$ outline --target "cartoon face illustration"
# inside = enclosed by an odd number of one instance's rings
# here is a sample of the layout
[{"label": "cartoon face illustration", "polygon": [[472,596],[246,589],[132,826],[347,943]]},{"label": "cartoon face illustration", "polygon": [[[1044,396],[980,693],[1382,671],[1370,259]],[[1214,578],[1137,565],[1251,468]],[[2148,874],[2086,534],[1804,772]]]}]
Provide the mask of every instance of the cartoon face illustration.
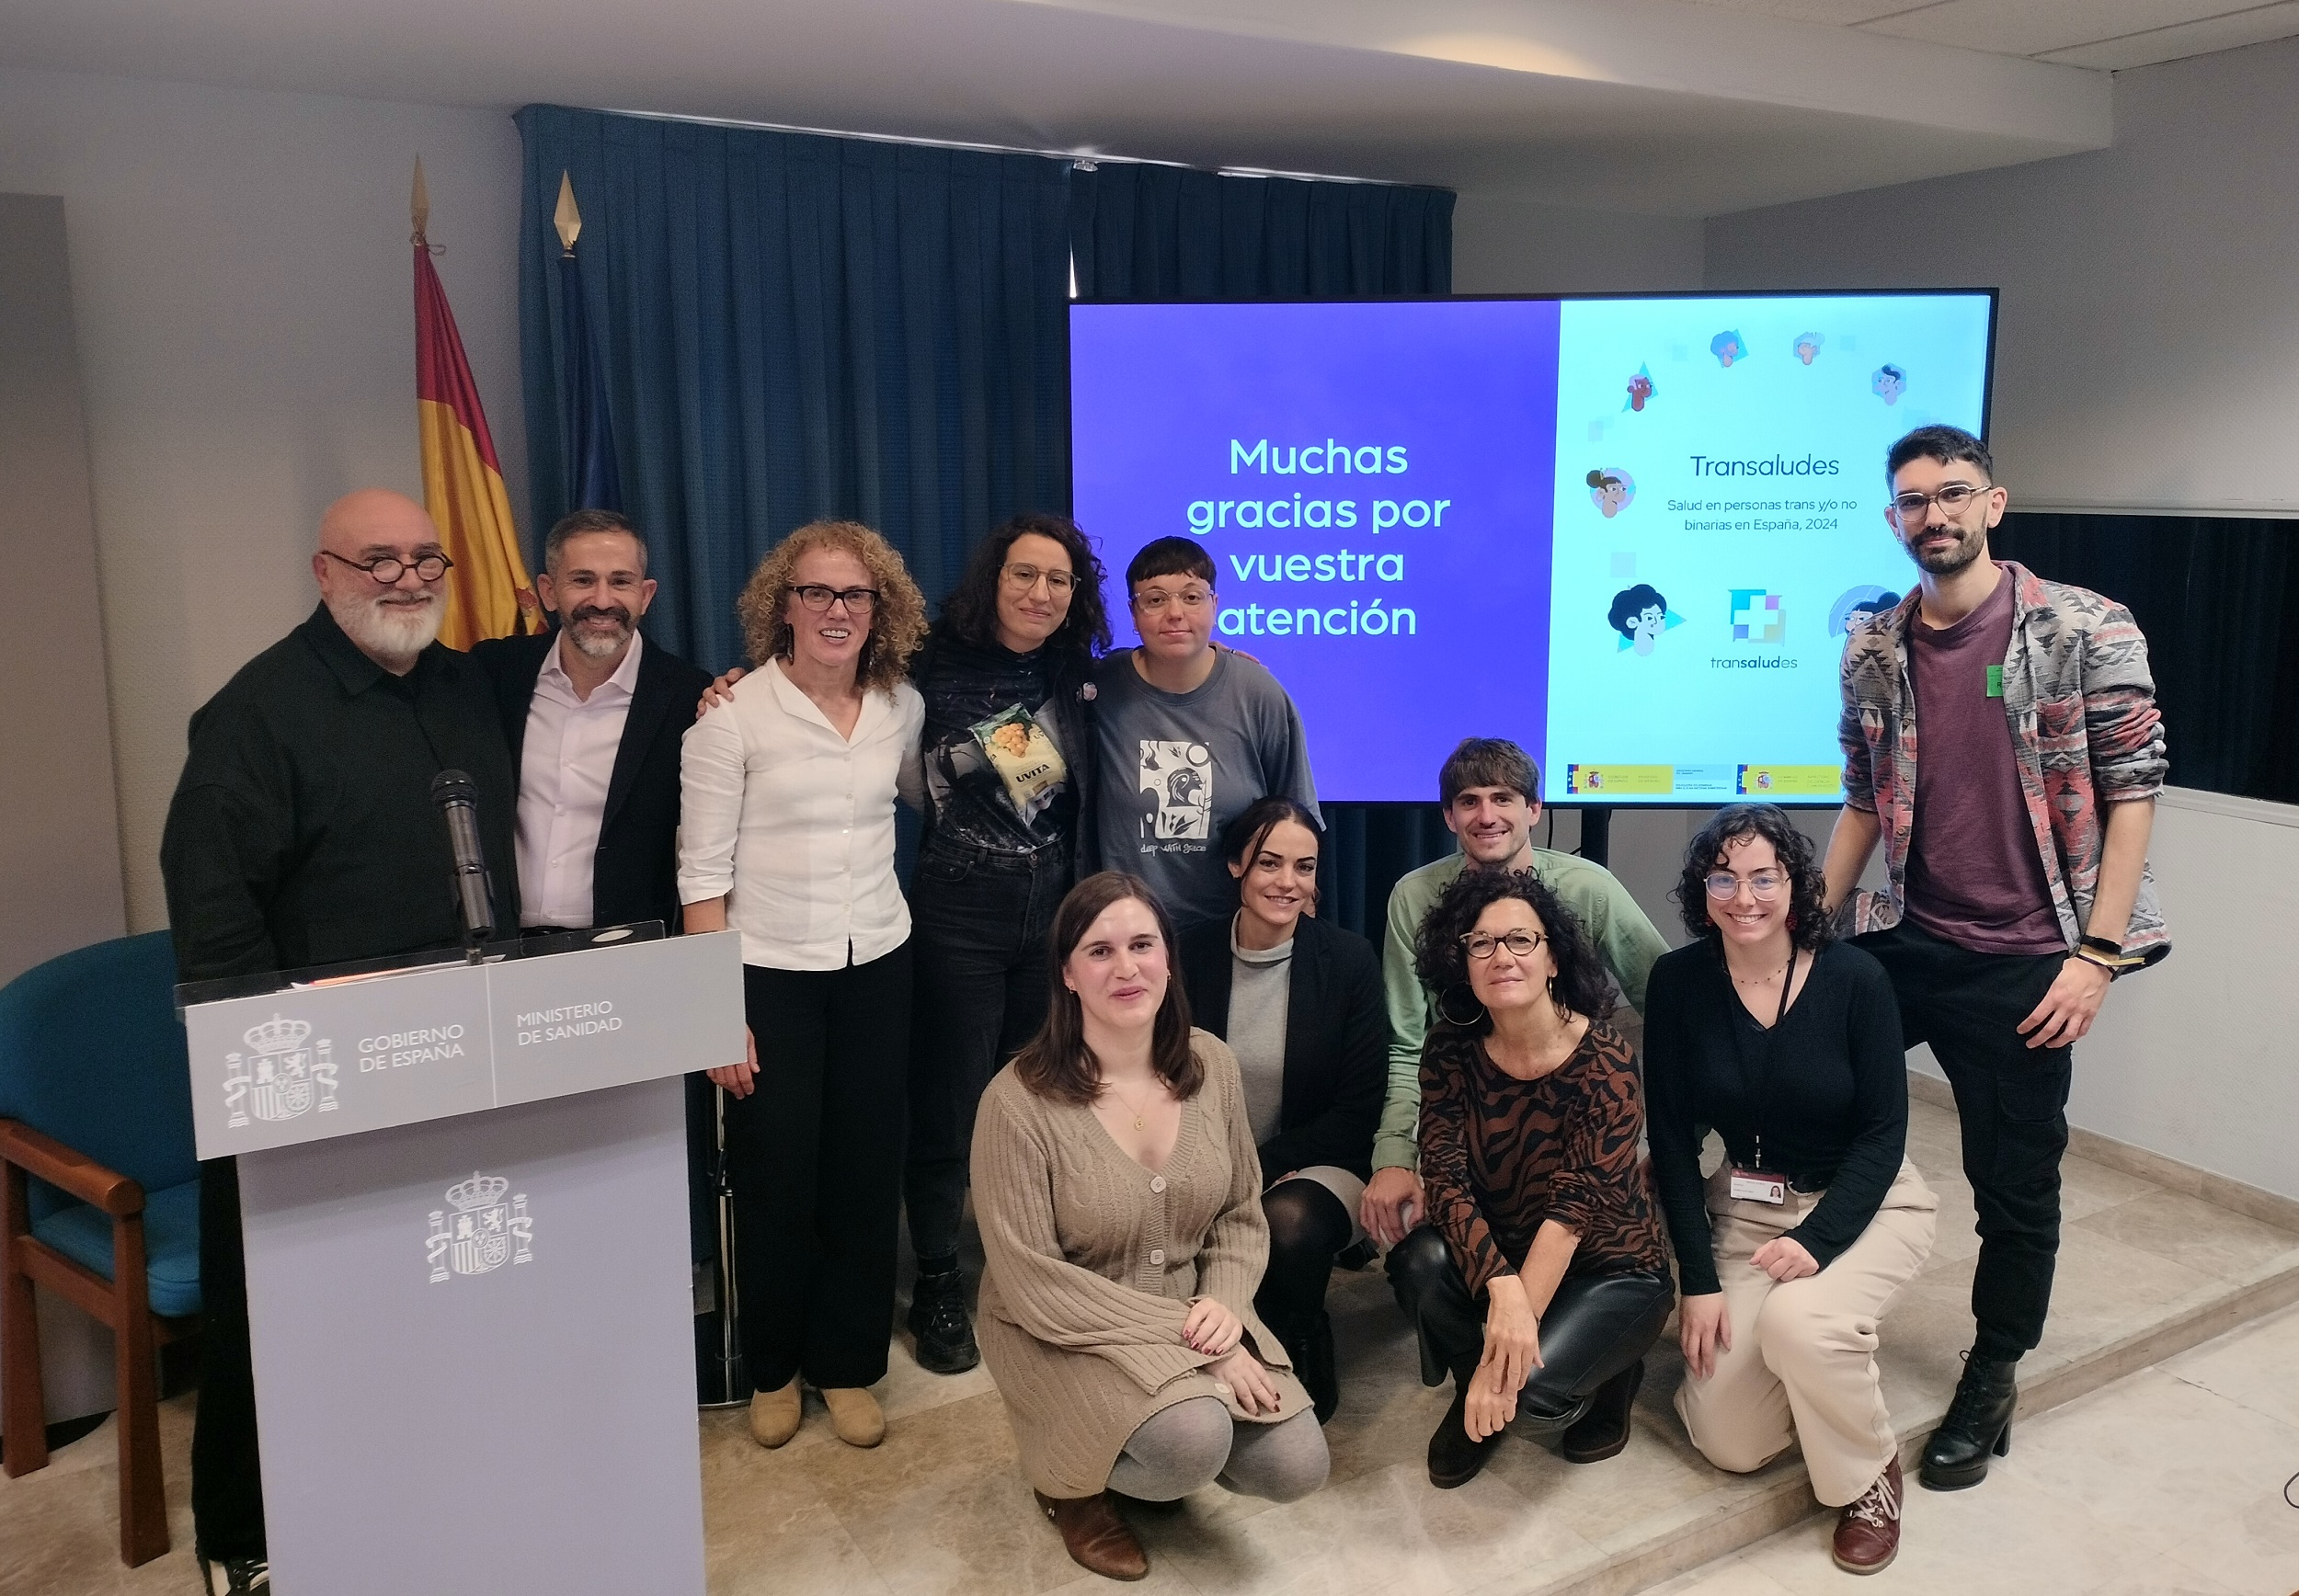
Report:
[{"label": "cartoon face illustration", "polygon": [[1906,389],[1907,378],[1904,370],[1893,364],[1884,364],[1874,373],[1871,382],[1872,391],[1888,405],[1893,405]]},{"label": "cartoon face illustration", "polygon": [[1613,519],[1634,499],[1635,484],[1628,473],[1616,466],[1589,471],[1585,478],[1592,500],[1606,519]]},{"label": "cartoon face illustration", "polygon": [[1615,594],[1607,616],[1608,622],[1641,657],[1652,656],[1658,639],[1667,626],[1668,611],[1665,598],[1649,584],[1639,584]]},{"label": "cartoon face illustration", "polygon": [[1736,331],[1728,330],[1718,334],[1710,340],[1711,353],[1719,359],[1721,366],[1728,369],[1738,359],[1745,358],[1746,345]]},{"label": "cartoon face illustration", "polygon": [[1641,364],[1639,371],[1631,377],[1627,384],[1628,397],[1622,408],[1639,412],[1642,412],[1648,400],[1654,396],[1657,391],[1646,365]]},{"label": "cartoon face illustration", "polygon": [[1840,637],[1868,618],[1893,610],[1901,601],[1901,594],[1877,585],[1864,585],[1848,589],[1836,599],[1830,611],[1830,635]]},{"label": "cartoon face illustration", "polygon": [[1801,363],[1808,367],[1812,365],[1824,340],[1823,335],[1817,332],[1804,332],[1797,335],[1792,347],[1793,353]]}]

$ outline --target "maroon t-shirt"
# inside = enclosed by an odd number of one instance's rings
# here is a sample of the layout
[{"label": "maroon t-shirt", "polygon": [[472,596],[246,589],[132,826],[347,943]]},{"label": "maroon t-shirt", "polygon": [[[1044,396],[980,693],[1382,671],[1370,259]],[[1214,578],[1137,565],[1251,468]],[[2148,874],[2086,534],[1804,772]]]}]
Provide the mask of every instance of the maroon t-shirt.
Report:
[{"label": "maroon t-shirt", "polygon": [[1989,671],[2006,662],[2014,616],[2012,576],[2004,569],[1991,596],[1962,621],[1936,630],[1916,615],[1910,627],[1910,662],[1920,733],[1911,846],[1904,878],[1905,917],[1924,930],[1973,952],[2013,954],[2065,952],[2066,949],[2022,789],[2003,697],[1989,694]]}]

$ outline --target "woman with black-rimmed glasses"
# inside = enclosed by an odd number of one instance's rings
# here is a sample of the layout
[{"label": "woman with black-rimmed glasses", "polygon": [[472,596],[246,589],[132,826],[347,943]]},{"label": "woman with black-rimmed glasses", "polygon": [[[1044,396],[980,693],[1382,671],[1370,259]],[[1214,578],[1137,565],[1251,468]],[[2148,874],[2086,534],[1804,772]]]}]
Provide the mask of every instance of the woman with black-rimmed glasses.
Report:
[{"label": "woman with black-rimmed glasses", "polygon": [[838,1436],[854,1446],[876,1445],[886,1426],[870,1387],[886,1374],[893,1309],[912,971],[910,916],[894,869],[897,792],[916,797],[922,706],[906,669],[925,632],[924,600],[894,550],[875,530],[834,520],[798,528],[762,560],[738,602],[754,669],[684,735],[679,886],[687,932],[734,929],[741,933],[749,1057],[706,1073],[726,1093],[726,1153],[733,1196],[743,1345],[752,1383],[751,1431],[761,1446],[781,1446],[800,1427],[802,1378],[820,1390]]},{"label": "woman with black-rimmed glasses", "polygon": [[[1676,894],[1692,942],[1655,962],[1648,987],[1645,1042],[1653,1166],[1682,1279],[1680,1337],[1688,1372],[1675,1402],[1698,1448],[1721,1469],[1751,1472],[1800,1442],[1818,1500],[1841,1510],[1834,1557],[1847,1572],[1872,1573],[1890,1562],[1899,1542],[1901,1487],[1896,1439],[1875,1364],[1878,1322],[1888,1302],[1925,1262],[1933,1240],[1937,1199],[1904,1157],[1907,1098],[1901,1028],[1893,991],[1883,967],[1864,951],[1829,940],[1812,845],[1777,805],[1745,804],[1724,809],[1689,845]],[[1710,1178],[1699,1172],[1701,1125],[1721,1133],[1726,1157]]]},{"label": "woman with black-rimmed glasses", "polygon": [[1424,921],[1416,944],[1416,973],[1440,1001],[1423,1049],[1420,1165],[1431,1217],[1390,1251],[1387,1267],[1400,1304],[1419,1330],[1424,1384],[1455,1379],[1455,1400],[1428,1444],[1428,1476],[1440,1489],[1463,1486],[1481,1471],[1513,1419],[1522,1433],[1559,1432],[1567,1462],[1596,1463],[1625,1449],[1645,1354],[1659,1338],[1674,1298],[1663,1235],[1639,1150],[1644,1111],[1632,1050],[1607,1018],[1611,996],[1604,967],[1580,924],[1532,872],[1470,871],[1447,889]]}]

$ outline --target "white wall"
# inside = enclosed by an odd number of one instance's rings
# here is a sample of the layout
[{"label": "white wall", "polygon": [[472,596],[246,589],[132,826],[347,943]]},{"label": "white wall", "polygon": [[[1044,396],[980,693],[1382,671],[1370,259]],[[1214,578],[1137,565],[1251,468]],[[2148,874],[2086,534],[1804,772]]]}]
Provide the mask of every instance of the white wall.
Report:
[{"label": "white wall", "polygon": [[[2076,1045],[2070,1123],[2285,1197],[2299,1199],[2299,1158],[2292,1139],[2299,1123],[2299,1072],[2292,1067],[2293,1035],[2299,1033],[2299,985],[2290,971],[2286,930],[2299,913],[2299,807],[2169,788],[2158,804],[2150,855],[2174,949],[2164,963],[2115,982],[2090,1034]],[[1912,1053],[1911,1063],[1937,1077],[1940,1073],[1926,1048]]]},{"label": "white wall", "polygon": [[1453,291],[1459,293],[1545,293],[1696,290],[1703,285],[1703,233],[1699,219],[1607,212],[1532,203],[1515,198],[1464,191],[1456,197]]},{"label": "white wall", "polygon": [[[166,923],[155,858],[166,804],[181,763],[187,716],[245,661],[296,623],[316,600],[306,564],[321,509],[349,487],[383,484],[419,496],[407,200],[413,158],[425,158],[439,258],[522,520],[525,476],[515,315],[520,142],[505,112],[203,88],[87,76],[0,70],[0,190],[63,197],[87,417],[130,928],[145,930]],[[84,683],[14,681],[10,690],[84,695]],[[36,574],[18,573],[24,595],[37,595]]]},{"label": "white wall", "polygon": [[1993,427],[1996,452],[2016,504],[2219,509],[2299,514],[2299,451],[2292,446],[2293,417],[2299,415],[2299,209],[2290,199],[2299,163],[2299,38],[2117,74],[2114,89],[2115,145],[2101,152],[1710,219],[1706,232],[1706,281],[1710,288],[2000,285],[2003,290]]}]

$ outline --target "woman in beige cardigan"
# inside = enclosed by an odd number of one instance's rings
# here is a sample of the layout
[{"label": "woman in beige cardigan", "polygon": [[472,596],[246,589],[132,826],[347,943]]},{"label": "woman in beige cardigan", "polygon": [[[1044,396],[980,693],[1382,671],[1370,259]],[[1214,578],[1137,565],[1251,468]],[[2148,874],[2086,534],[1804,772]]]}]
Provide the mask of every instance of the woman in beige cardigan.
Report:
[{"label": "woman in beige cardigan", "polygon": [[976,1125],[971,1176],[987,1263],[980,1296],[980,1349],[1004,1399],[1036,1499],[1080,1565],[1114,1579],[1141,1579],[1149,1561],[1108,1495],[1171,1501],[1218,1479],[1231,1490],[1285,1502],[1319,1488],[1329,1468],[1324,1439],[1281,1345],[1252,1313],[1268,1247],[1256,1156],[1235,1058],[1220,1040],[1191,1029],[1181,983],[1170,978],[1171,924],[1140,879],[1106,872],[1078,884],[1058,909],[1049,948],[1058,979],[1044,1028],[988,1088]]}]

